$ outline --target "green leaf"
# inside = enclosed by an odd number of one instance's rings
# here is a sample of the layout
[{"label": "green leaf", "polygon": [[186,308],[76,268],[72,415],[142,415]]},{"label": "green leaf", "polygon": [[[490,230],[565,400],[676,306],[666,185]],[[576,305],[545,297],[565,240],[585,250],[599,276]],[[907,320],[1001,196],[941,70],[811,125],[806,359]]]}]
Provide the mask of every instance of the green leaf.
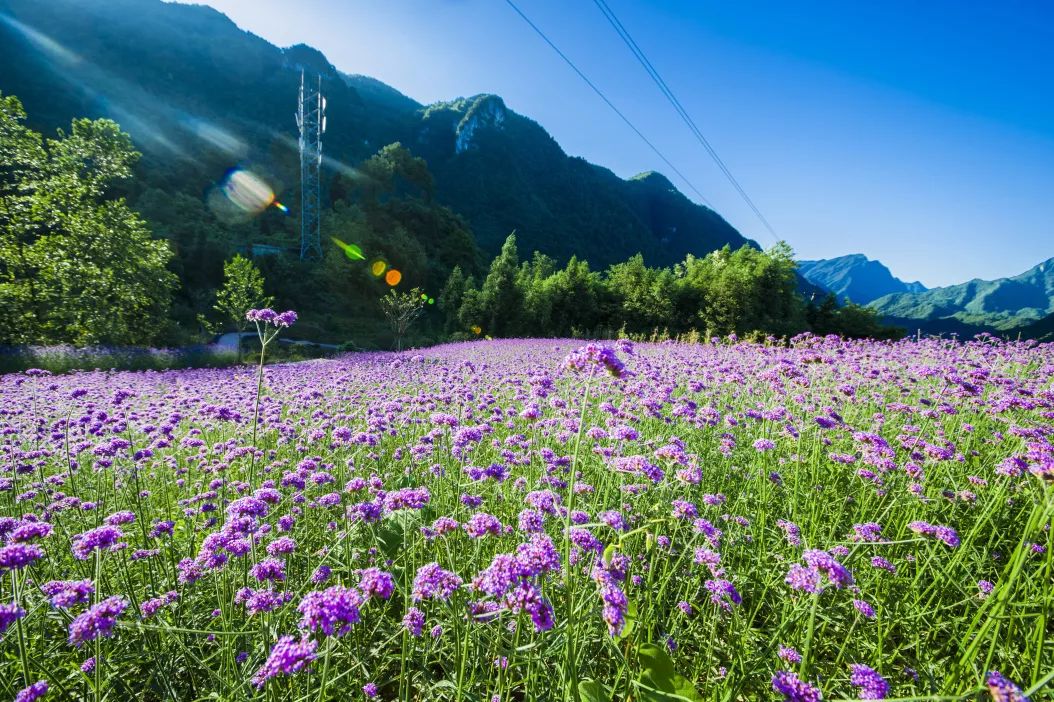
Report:
[{"label": "green leaf", "polygon": [[606,688],[600,682],[587,678],[580,681],[578,685],[578,689],[580,696],[584,702],[610,702],[611,698]]},{"label": "green leaf", "polygon": [[666,650],[655,644],[645,643],[637,646],[636,650],[639,662],[642,668],[638,680],[640,684],[641,699],[656,702],[670,702],[674,700],[687,700],[691,702],[701,702],[702,698],[690,681],[675,670],[673,662]]},{"label": "green leaf", "polygon": [[394,558],[403,547],[407,535],[413,532],[420,524],[421,518],[416,510],[399,510],[387,516],[381,523],[376,532],[381,551],[389,558]]}]

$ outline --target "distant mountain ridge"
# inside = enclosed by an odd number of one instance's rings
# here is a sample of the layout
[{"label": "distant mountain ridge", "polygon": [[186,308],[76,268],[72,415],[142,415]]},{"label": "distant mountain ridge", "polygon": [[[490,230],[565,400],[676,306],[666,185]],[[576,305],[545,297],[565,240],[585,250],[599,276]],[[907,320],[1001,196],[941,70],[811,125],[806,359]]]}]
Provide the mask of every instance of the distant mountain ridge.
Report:
[{"label": "distant mountain ridge", "polygon": [[927,289],[919,282],[905,282],[894,276],[886,266],[879,261],[868,259],[864,254],[851,254],[829,259],[799,261],[799,272],[810,282],[834,293],[841,300],[848,299],[857,304],[867,304],[883,296],[896,293],[912,293],[923,292]]},{"label": "distant mountain ridge", "polygon": [[[481,95],[424,106],[374,78],[339,71],[319,50],[302,44],[282,49],[240,28],[214,8],[149,0],[0,0],[0,91],[23,99],[31,126],[50,134],[76,117],[109,117],[118,121],[144,153],[139,184],[199,198],[231,165],[246,164],[269,177],[278,197],[296,210],[297,165],[293,116],[301,69],[320,74],[327,99],[326,180],[345,172],[386,145],[398,141],[426,160],[435,178],[435,197],[467,220],[484,255],[494,255],[507,233],[516,229],[521,247],[565,259],[575,254],[599,268],[641,252],[650,265],[671,265],[688,254],[703,255],[723,246],[753,244],[714,211],[687,199],[664,176],[649,173],[626,181],[605,168],[568,155],[539,124],[510,110],[498,95]],[[295,240],[295,228],[289,223],[284,232],[272,225],[263,238]],[[139,193],[129,193],[133,207]]]},{"label": "distant mountain ridge", "polygon": [[1031,335],[1030,329],[1038,330],[1046,328],[1040,323],[1054,313],[1054,258],[1050,258],[1016,276],[991,280],[975,279],[962,284],[937,288],[920,292],[905,292],[890,294],[871,301],[870,306],[890,321],[912,330],[917,328],[923,331],[968,333],[982,331],[1011,332],[1021,331]]}]

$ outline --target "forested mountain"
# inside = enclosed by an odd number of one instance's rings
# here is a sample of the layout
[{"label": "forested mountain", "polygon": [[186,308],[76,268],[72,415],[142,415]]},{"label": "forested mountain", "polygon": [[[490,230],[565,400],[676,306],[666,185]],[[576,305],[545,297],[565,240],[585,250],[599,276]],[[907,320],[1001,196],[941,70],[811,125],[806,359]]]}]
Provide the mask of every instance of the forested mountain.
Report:
[{"label": "forested mountain", "polygon": [[[321,77],[327,105],[323,206],[338,210],[361,206],[361,162],[397,141],[413,156],[424,158],[434,182],[420,197],[464,220],[459,227],[469,231],[481,251],[463,251],[462,259],[488,260],[514,229],[524,250],[539,250],[563,262],[575,253],[599,268],[641,252],[651,265],[670,265],[690,254],[700,255],[729,244],[736,248],[748,241],[714,211],[687,200],[664,176],[648,172],[628,181],[599,166],[568,156],[539,124],[508,109],[499,96],[483,95],[423,106],[376,79],[340,72],[318,51],[304,45],[281,49],[245,31],[214,9],[149,0],[0,0],[0,93],[17,95],[25,105],[29,126],[50,135],[77,116],[113,118],[128,132],[144,155],[135,180],[127,186],[130,203],[145,215],[155,232],[174,241],[187,311],[201,306],[195,297],[218,284],[222,261],[231,251],[255,243],[295,247],[298,221],[296,130],[293,116],[301,69]],[[234,165],[249,168],[273,188],[276,198],[291,209],[286,217],[273,209],[252,220],[230,218],[210,200],[225,172]],[[416,281],[436,288],[450,268],[431,266],[431,270],[409,271]],[[407,270],[420,261],[400,262],[391,247],[384,253]],[[403,196],[401,174],[395,174],[391,192]],[[403,228],[411,239],[425,236],[404,221]],[[323,226],[331,226],[334,214],[327,210]]]},{"label": "forested mountain", "polygon": [[1054,257],[1016,276],[988,281],[977,279],[958,285],[937,288],[917,293],[899,293],[883,296],[869,305],[886,319],[910,330],[920,329],[924,332],[955,332],[967,334],[979,331],[1026,332],[1032,324],[1054,313]]},{"label": "forested mountain", "polygon": [[879,261],[869,259],[862,254],[852,254],[833,258],[810,261],[799,261],[799,272],[809,281],[836,294],[841,299],[847,298],[858,304],[866,304],[885,295],[902,292],[922,292],[927,289],[919,281],[907,283],[893,276],[887,267]]}]

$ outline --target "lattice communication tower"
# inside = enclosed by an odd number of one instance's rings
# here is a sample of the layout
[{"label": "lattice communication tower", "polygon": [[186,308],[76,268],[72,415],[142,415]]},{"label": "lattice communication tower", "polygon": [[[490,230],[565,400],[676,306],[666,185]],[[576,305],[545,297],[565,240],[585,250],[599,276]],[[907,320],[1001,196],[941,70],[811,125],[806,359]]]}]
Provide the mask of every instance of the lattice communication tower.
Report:
[{"label": "lattice communication tower", "polygon": [[296,118],[299,134],[300,171],[301,179],[301,223],[300,258],[305,261],[320,260],[322,256],[320,229],[320,173],[322,158],[322,137],[326,128],[326,100],[321,91],[321,75],[314,81],[307,80],[302,69]]}]

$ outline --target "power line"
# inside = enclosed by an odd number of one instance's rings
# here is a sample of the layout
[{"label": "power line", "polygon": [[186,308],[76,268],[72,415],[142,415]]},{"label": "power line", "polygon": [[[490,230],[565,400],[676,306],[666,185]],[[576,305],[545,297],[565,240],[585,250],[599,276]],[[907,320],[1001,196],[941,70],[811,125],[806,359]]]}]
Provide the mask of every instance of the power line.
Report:
[{"label": "power line", "polygon": [[640,63],[698,140],[733,187],[774,239],[779,240],[775,231],[755,204],[702,133],[691,117],[625,27],[604,0],[594,0],[594,2]]},{"label": "power line", "polygon": [[507,4],[537,33],[584,82],[597,94],[610,109],[614,111],[631,130],[705,203],[710,207],[710,202],[679,169],[674,166],[669,160],[611,101],[575,64],[567,55],[563,53],[547,35],[511,0],[506,0]]}]

